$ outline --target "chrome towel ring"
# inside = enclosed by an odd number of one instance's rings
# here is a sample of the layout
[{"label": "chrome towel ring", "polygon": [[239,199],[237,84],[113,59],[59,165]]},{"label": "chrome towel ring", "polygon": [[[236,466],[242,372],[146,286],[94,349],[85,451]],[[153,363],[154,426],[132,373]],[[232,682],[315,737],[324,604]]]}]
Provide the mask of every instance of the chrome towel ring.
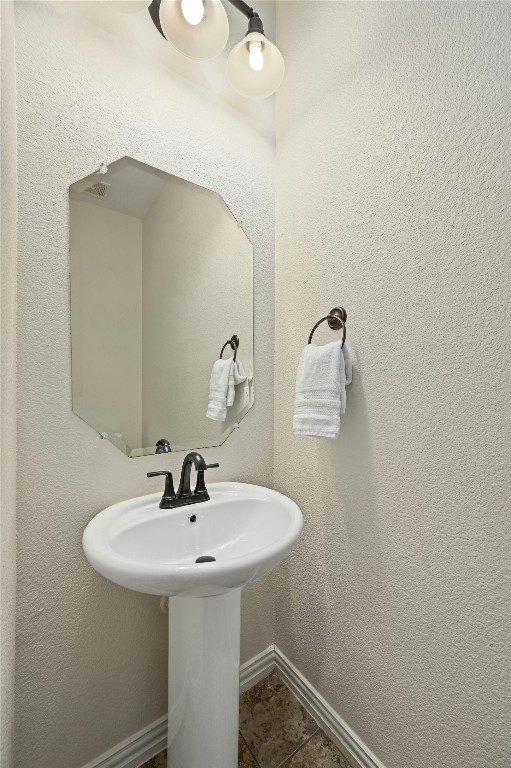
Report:
[{"label": "chrome towel ring", "polygon": [[313,327],[309,335],[308,344],[312,343],[313,334],[321,323],[327,320],[329,327],[333,330],[343,330],[342,346],[343,348],[346,338],[346,329],[347,313],[345,309],[341,307],[334,307],[329,313],[329,314],[320,319]]},{"label": "chrome towel ring", "polygon": [[223,352],[228,345],[234,352],[233,359],[235,362],[236,358],[237,352],[239,345],[239,338],[237,335],[233,335],[232,337],[225,342],[221,350],[219,358],[222,359]]}]

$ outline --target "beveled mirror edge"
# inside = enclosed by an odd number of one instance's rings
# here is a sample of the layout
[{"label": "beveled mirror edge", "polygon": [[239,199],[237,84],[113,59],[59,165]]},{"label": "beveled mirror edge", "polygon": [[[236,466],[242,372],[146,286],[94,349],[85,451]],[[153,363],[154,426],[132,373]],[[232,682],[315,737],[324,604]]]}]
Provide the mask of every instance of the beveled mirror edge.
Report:
[{"label": "beveled mirror edge", "polygon": [[130,161],[145,168],[151,168],[157,174],[169,175],[177,179],[192,185],[199,190],[208,192],[216,196],[225,206],[233,221],[243,232],[252,246],[252,252],[254,247],[252,242],[244,227],[243,220],[238,220],[223,196],[220,192],[205,185],[181,175],[177,175],[174,171],[165,171],[135,158],[130,155],[124,155],[116,160],[111,160],[107,163],[103,161],[100,161],[96,170],[70,183],[68,187],[68,196],[71,200],[71,194],[80,191],[74,187],[81,187],[86,188],[87,183],[101,180],[102,176],[107,174],[109,165],[117,164],[123,161]]}]

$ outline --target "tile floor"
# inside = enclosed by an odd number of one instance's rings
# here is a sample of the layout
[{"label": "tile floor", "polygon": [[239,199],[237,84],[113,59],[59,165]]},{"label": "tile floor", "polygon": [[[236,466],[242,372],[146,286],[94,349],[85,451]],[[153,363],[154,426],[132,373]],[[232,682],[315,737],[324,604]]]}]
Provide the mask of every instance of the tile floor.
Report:
[{"label": "tile floor", "polygon": [[[240,729],[238,761],[239,768],[353,768],[350,764],[325,735],[276,673],[273,673],[240,696]],[[144,764],[141,768],[167,768],[166,752],[162,752]]]}]

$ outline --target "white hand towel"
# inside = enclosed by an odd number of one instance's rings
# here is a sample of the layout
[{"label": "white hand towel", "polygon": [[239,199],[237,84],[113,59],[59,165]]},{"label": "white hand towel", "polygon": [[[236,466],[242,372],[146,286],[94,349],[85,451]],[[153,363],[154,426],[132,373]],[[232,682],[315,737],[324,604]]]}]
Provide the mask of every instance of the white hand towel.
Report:
[{"label": "white hand towel", "polygon": [[344,358],[345,366],[345,371],[346,385],[352,384],[352,360],[351,353],[347,344],[345,342],[342,348]]},{"label": "white hand towel", "polygon": [[350,351],[346,343],[345,343],[342,349],[344,361],[345,377],[345,385],[341,385],[341,414],[344,414],[346,409],[346,392],[345,387],[352,382],[352,360]]},{"label": "white hand towel", "polygon": [[245,381],[247,379],[242,363],[239,361],[233,361],[230,372],[228,393],[227,398],[227,406],[232,406],[235,398],[235,386]]},{"label": "white hand towel", "polygon": [[345,410],[346,361],[349,360],[349,373],[351,381],[351,357],[348,350],[343,354],[342,341],[335,341],[322,346],[309,344],[303,349],[298,368],[296,386],[295,413],[293,421],[293,430],[295,434],[329,438],[333,439],[338,436],[340,428],[340,416]]},{"label": "white hand towel", "polygon": [[229,381],[233,362],[232,358],[216,360],[213,366],[210,381],[209,397],[208,406],[206,414],[207,418],[217,421],[225,421],[227,413],[227,409],[229,389]]}]

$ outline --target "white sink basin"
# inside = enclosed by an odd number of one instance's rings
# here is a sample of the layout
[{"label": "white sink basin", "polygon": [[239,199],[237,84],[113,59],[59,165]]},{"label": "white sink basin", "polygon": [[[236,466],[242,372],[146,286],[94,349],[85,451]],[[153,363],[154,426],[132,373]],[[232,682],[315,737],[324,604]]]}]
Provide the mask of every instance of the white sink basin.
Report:
[{"label": "white sink basin", "polygon": [[[302,512],[293,501],[281,494],[266,488],[248,484],[227,482],[207,485],[211,500],[171,510],[159,510],[161,492],[118,503],[97,514],[86,527],[83,537],[83,546],[86,557],[95,569],[106,578],[125,587],[145,593],[170,596],[204,597],[222,594],[231,589],[241,587],[271,570],[292,550],[300,535],[303,524]],[[200,556],[210,556],[216,559],[212,562],[195,563]]]}]

